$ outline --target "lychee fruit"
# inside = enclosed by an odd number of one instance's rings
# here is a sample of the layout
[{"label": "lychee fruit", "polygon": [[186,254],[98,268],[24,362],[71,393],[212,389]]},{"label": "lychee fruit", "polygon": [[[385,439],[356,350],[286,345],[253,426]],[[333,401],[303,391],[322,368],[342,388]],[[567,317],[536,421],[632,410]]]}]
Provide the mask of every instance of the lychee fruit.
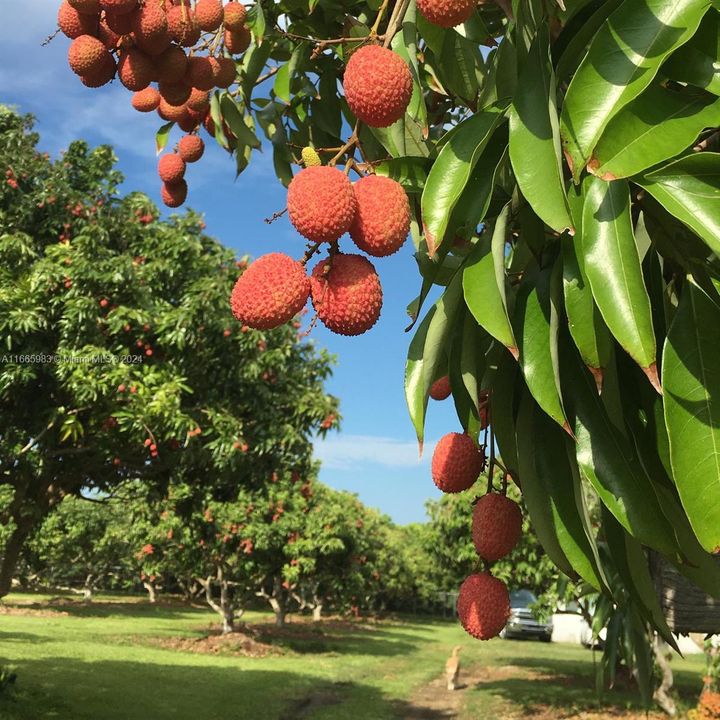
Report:
[{"label": "lychee fruit", "polygon": [[356,212],[356,201],[352,184],[346,175],[335,167],[323,166],[316,166],[301,170],[292,180],[288,189],[287,204],[290,221],[300,234],[314,242],[331,242],[336,240],[349,229]]},{"label": "lychee fruit", "polygon": [[133,108],[141,112],[152,112],[158,108],[160,101],[160,94],[156,88],[148,87],[143,90],[134,93],[131,101]]},{"label": "lychee fruit", "polygon": [[354,336],[364,333],[374,325],[379,317],[382,306],[382,290],[379,278],[371,262],[361,255],[337,253],[318,263],[313,270],[311,277],[311,294],[314,307],[322,323],[330,330],[341,335]]},{"label": "lychee fruit", "polygon": [[171,184],[178,182],[183,179],[186,169],[186,164],[179,154],[173,153],[169,153],[161,157],[158,164],[158,173],[161,179],[164,183]]},{"label": "lychee fruit", "polygon": [[178,106],[184,105],[190,97],[191,93],[191,88],[182,82],[165,82],[163,81],[158,83],[158,87],[161,97],[171,105]]},{"label": "lychee fruit", "polygon": [[187,56],[184,50],[176,45],[171,45],[159,55],[154,58],[155,71],[158,82],[180,82],[184,77],[187,67]]},{"label": "lychee fruit", "polygon": [[154,66],[152,61],[149,56],[142,51],[136,48],[131,48],[120,52],[118,67],[118,73],[121,83],[128,89],[132,91],[139,91],[145,89],[152,82],[154,75]]},{"label": "lychee fruit", "polygon": [[187,197],[188,189],[187,183],[185,179],[181,179],[176,182],[170,183],[163,183],[161,190],[162,201],[167,207],[174,208],[181,206],[185,201]]},{"label": "lychee fruit", "polygon": [[186,135],[179,140],[178,148],[179,156],[187,163],[197,162],[202,156],[204,152],[204,141],[197,135]]},{"label": "lychee fruit", "polygon": [[499,635],[510,617],[510,602],[508,590],[505,584],[500,580],[487,573],[475,573],[467,577],[460,587],[457,602],[457,612],[461,625],[472,636],[481,640],[488,640]]},{"label": "lychee fruit", "polygon": [[230,54],[235,55],[244,53],[249,47],[251,40],[251,32],[246,26],[242,26],[235,30],[226,30],[224,33],[224,45]]},{"label": "lychee fruit", "polygon": [[207,110],[210,103],[210,95],[208,91],[204,91],[197,88],[192,88],[186,103],[189,109],[199,112]]},{"label": "lychee fruit", "polygon": [[195,6],[195,14],[197,22],[201,30],[208,31],[217,30],[223,22],[224,14],[222,3],[218,0],[198,0]]},{"label": "lychee fruit", "polygon": [[445,28],[451,28],[466,22],[472,15],[478,0],[417,0],[417,8],[426,20],[435,25]]},{"label": "lychee fruit", "polygon": [[157,111],[159,116],[164,120],[170,122],[175,122],[179,123],[189,118],[188,110],[185,105],[175,106],[168,103],[162,96]]},{"label": "lychee fruit", "polygon": [[116,69],[116,64],[113,56],[108,53],[103,62],[102,67],[86,75],[80,76],[80,79],[85,86],[91,88],[98,88],[108,83],[115,77]]},{"label": "lychee fruit", "polygon": [[104,19],[111,30],[121,36],[127,35],[132,32],[132,27],[133,13],[122,14],[111,12],[104,12]]},{"label": "lychee fruit", "polygon": [[71,39],[75,39],[83,35],[94,35],[98,28],[99,16],[79,12],[65,0],[60,6],[58,13],[58,25],[65,36]]},{"label": "lychee fruit", "polygon": [[171,7],[167,13],[168,30],[172,38],[179,44],[184,47],[192,47],[198,42],[201,32],[193,11],[185,5]]},{"label": "lychee fruit", "polygon": [[437,380],[431,385],[429,393],[430,397],[434,400],[441,401],[447,399],[451,393],[451,388],[449,376],[445,375]]},{"label": "lychee fruit", "polygon": [[108,50],[112,50],[116,48],[120,42],[121,36],[109,27],[107,21],[104,17],[99,23],[98,32],[97,34],[100,39]]},{"label": "lychee fruit", "polygon": [[354,185],[354,191],[357,203],[357,210],[350,228],[350,234],[357,247],[372,256],[379,257],[388,256],[398,251],[405,241],[410,229],[410,208],[407,196],[401,185],[391,178],[375,175],[369,175],[357,181]]},{"label": "lychee fruit", "polygon": [[225,29],[234,30],[238,30],[243,27],[247,17],[246,7],[241,2],[228,2],[224,8],[224,17],[223,21]]},{"label": "lychee fruit", "polygon": [[472,536],[476,551],[483,558],[488,561],[495,561],[509,554],[519,541],[522,531],[522,515],[519,505],[504,495],[497,493],[489,493],[478,499],[473,508],[472,525]]},{"label": "lychee fruit", "polygon": [[103,43],[98,39],[89,35],[79,35],[71,44],[68,53],[68,61],[71,68],[75,73],[81,76],[90,76],[101,72],[106,65],[108,52]]},{"label": "lychee fruit", "polygon": [[231,300],[232,312],[241,323],[255,329],[264,330],[275,328],[288,322],[301,310],[306,303],[310,292],[310,281],[301,263],[282,253],[270,253],[259,258],[252,263],[237,281],[232,292]]},{"label": "lychee fruit", "polygon": [[322,165],[320,156],[317,152],[313,147],[307,146],[302,149],[301,154],[301,158],[303,163],[305,167],[310,167]]},{"label": "lychee fruit", "polygon": [[377,45],[369,45],[360,48],[352,54],[346,68],[343,83],[346,99],[351,110],[358,119],[372,127],[387,127],[404,116],[412,95],[413,81],[408,65],[399,55],[388,49]]},{"label": "lychee fruit", "polygon": [[126,14],[137,8],[138,4],[138,0],[99,0],[100,7],[108,12],[119,14]]},{"label": "lychee fruit", "polygon": [[185,106],[185,115],[177,121],[179,128],[186,133],[190,133],[197,129],[199,122],[199,118],[192,113],[195,112]]},{"label": "lychee fruit", "polygon": [[84,14],[96,15],[100,13],[100,4],[98,0],[68,0],[70,6],[71,6],[78,12]]},{"label": "lychee fruit", "polygon": [[201,90],[208,91],[212,89],[215,85],[213,66],[208,57],[200,56],[191,56],[188,60],[184,81],[187,85]]},{"label": "lychee fruit", "polygon": [[474,484],[481,472],[483,460],[482,455],[470,437],[466,434],[452,432],[445,435],[438,441],[432,457],[431,470],[433,481],[440,490],[447,493],[457,493],[466,490]]},{"label": "lychee fruit", "polygon": [[214,85],[219,88],[228,88],[236,81],[237,71],[234,61],[228,57],[221,56],[217,58],[213,57],[209,58],[213,71]]},{"label": "lychee fruit", "polygon": [[168,30],[168,26],[166,14],[157,3],[149,2],[132,15],[132,26],[135,39],[139,41],[151,43],[164,36]]}]

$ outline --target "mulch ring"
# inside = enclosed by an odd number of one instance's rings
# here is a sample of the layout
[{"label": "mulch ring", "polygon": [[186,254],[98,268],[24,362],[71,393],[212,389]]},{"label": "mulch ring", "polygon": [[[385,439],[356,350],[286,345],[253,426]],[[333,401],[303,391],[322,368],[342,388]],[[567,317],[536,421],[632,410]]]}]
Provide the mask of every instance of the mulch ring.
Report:
[{"label": "mulch ring", "polygon": [[25,616],[46,618],[55,617],[68,617],[70,613],[62,610],[50,609],[47,607],[47,603],[29,603],[25,605],[9,605],[0,603],[0,615]]}]

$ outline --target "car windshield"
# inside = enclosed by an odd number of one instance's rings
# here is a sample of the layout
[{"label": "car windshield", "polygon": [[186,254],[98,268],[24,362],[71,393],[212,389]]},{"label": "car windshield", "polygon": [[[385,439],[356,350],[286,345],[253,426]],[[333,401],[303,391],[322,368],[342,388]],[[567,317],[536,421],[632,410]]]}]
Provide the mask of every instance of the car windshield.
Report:
[{"label": "car windshield", "polygon": [[518,590],[510,593],[510,603],[512,608],[528,608],[537,601],[535,596],[530,590]]}]

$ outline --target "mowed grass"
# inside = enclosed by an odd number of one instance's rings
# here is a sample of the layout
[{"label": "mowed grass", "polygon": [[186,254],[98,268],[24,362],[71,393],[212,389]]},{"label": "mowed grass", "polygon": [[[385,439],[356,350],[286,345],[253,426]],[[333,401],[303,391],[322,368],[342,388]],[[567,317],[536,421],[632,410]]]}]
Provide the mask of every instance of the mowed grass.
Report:
[{"label": "mowed grass", "polygon": [[[378,623],[307,624],[300,628],[291,619],[292,637],[274,639],[274,653],[263,657],[245,657],[225,652],[202,654],[159,645],[158,638],[202,638],[217,621],[211,612],[178,604],[158,604],[101,597],[94,605],[48,603],[45,597],[14,595],[5,600],[10,611],[0,615],[0,662],[13,664],[18,674],[16,691],[0,697],[0,720],[296,720],[378,720],[398,718],[505,718],[544,713],[549,717],[569,717],[588,709],[607,708],[616,713],[634,705],[632,692],[612,692],[601,698],[595,695],[592,652],[576,646],[512,641],[475,642],[453,622],[423,619],[386,620]],[[443,714],[444,689],[436,683],[452,646],[462,645],[466,688],[454,697],[454,714]],[[689,703],[696,698],[702,684],[703,659],[698,656],[672,662],[679,688]],[[270,615],[251,613],[243,619],[254,624],[271,622]]]}]

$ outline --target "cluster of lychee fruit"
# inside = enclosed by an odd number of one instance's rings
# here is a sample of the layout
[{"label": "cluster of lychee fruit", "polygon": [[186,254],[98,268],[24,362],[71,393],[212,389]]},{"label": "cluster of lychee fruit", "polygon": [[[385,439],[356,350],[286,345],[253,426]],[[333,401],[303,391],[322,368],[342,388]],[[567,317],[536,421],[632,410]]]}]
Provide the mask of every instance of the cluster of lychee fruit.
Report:
[{"label": "cluster of lychee fruit", "polygon": [[201,124],[214,136],[214,124],[210,115],[210,92],[215,88],[227,89],[236,81],[237,71],[233,56],[244,52],[250,44],[251,35],[246,23],[247,13],[243,3],[232,1],[224,5],[220,0],[63,0],[58,13],[58,27],[72,41],[68,55],[69,65],[85,85],[92,88],[101,87],[117,77],[123,86],[133,92],[132,107],[141,112],[156,112],[163,120],[175,123],[188,134],[180,142],[170,161],[162,161],[158,170],[163,181],[162,199],[167,206],[176,207],[183,203],[188,193],[184,177],[185,163],[198,161],[204,152],[203,142],[196,134]]},{"label": "cluster of lychee fruit", "polygon": [[[471,635],[482,640],[488,640],[500,634],[510,615],[509,593],[505,583],[491,574],[490,564],[508,555],[518,543],[522,532],[522,515],[519,505],[502,493],[490,491],[474,500],[472,518],[472,539],[483,568],[467,577],[460,587],[457,603],[457,613],[463,628]],[[433,481],[440,490],[447,493],[457,493],[470,489],[476,482],[486,466],[485,446],[477,447],[470,435],[454,432],[443,436],[437,444],[432,457],[431,470]],[[444,375],[431,386],[430,395],[433,399],[446,399],[452,393],[449,377]],[[479,403],[481,409],[486,408],[484,426],[487,422],[488,393],[482,393]],[[487,476],[492,477],[492,461]]]}]

